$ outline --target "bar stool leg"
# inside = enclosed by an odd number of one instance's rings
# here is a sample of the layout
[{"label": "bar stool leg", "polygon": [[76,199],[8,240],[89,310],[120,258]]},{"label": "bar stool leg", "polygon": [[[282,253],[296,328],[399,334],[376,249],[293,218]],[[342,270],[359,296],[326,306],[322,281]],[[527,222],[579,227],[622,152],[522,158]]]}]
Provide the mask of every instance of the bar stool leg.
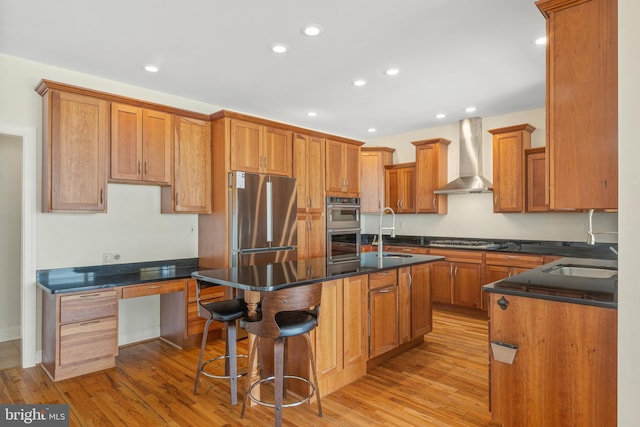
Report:
[{"label": "bar stool leg", "polygon": [[236,320],[228,321],[227,323],[226,355],[229,355],[225,360],[227,373],[226,374],[230,376],[231,405],[237,405],[237,353],[236,349],[237,345],[236,341],[237,337]]},{"label": "bar stool leg", "polygon": [[280,427],[282,424],[282,409],[284,389],[284,358],[285,342],[286,338],[276,338],[274,345],[274,394],[275,426]]},{"label": "bar stool leg", "polygon": [[243,404],[241,413],[241,417],[244,418],[246,412],[247,400],[249,399],[249,395],[251,387],[252,376],[250,373],[253,365],[254,365],[257,354],[257,348],[259,344],[259,339],[256,337],[251,348],[248,361],[248,373],[246,377],[246,381],[245,394],[243,400]]},{"label": "bar stool leg", "polygon": [[213,319],[209,318],[206,323],[204,328],[202,340],[200,353],[199,358],[195,384],[194,387],[194,394],[197,394],[200,376],[203,368],[202,364],[203,362],[203,357],[205,352],[209,327]]}]

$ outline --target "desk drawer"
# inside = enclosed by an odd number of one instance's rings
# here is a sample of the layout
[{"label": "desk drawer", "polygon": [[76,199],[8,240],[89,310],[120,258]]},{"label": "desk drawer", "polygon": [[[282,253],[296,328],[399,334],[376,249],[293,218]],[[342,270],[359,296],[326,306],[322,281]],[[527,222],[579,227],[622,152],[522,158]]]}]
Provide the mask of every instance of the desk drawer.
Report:
[{"label": "desk drawer", "polygon": [[94,292],[79,294],[60,296],[60,323],[78,322],[109,317],[117,315],[117,302],[115,289],[111,289],[106,291]]},{"label": "desk drawer", "polygon": [[390,270],[373,273],[369,275],[369,289],[372,289],[389,286],[395,286],[397,283],[397,270],[393,269],[395,270]]},{"label": "desk drawer", "polygon": [[173,281],[168,281],[148,283],[123,287],[122,292],[122,297],[123,299],[162,294],[184,291],[185,285],[185,280],[175,280]]},{"label": "desk drawer", "polygon": [[102,319],[85,321],[60,326],[60,366],[84,362],[101,358],[115,356],[117,349],[117,333],[118,329],[116,316]]}]

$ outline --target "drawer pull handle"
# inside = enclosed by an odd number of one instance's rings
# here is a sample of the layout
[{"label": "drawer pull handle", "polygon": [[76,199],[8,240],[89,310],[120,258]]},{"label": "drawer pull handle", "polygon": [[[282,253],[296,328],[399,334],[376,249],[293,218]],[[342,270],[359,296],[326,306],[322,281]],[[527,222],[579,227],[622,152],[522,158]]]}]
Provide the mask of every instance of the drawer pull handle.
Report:
[{"label": "drawer pull handle", "polygon": [[100,293],[95,293],[93,294],[86,294],[80,295],[80,298],[90,298],[102,296],[101,295]]},{"label": "drawer pull handle", "polygon": [[150,289],[157,289],[163,287],[160,285],[151,285],[146,288]]},{"label": "drawer pull handle", "polygon": [[386,288],[381,290],[380,289],[379,293],[388,293],[392,291],[392,289],[390,288]]},{"label": "drawer pull handle", "polygon": [[80,325],[83,326],[93,324],[99,323],[101,321],[99,320],[92,320],[94,321],[89,321],[81,323]]}]

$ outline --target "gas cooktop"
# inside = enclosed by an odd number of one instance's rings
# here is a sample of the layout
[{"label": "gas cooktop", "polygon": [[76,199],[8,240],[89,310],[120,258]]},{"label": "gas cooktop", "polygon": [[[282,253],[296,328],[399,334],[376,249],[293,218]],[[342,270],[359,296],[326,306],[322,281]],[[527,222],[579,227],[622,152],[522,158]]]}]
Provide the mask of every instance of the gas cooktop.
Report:
[{"label": "gas cooktop", "polygon": [[449,240],[436,240],[430,241],[429,245],[435,247],[446,247],[465,248],[488,249],[496,249],[501,248],[507,245],[503,242],[492,241],[474,240],[459,240],[451,239]]}]

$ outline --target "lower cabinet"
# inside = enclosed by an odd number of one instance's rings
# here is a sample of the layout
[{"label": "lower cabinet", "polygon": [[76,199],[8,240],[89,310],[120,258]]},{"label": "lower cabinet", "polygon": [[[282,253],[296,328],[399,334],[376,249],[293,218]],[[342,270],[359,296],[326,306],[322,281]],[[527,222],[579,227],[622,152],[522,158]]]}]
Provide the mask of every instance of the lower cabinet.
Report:
[{"label": "lower cabinet", "polygon": [[322,295],[319,324],[315,331],[315,351],[320,392],[322,396],[326,395],[366,375],[367,347],[367,293],[368,275],[360,275],[347,278],[328,281],[323,283]]},{"label": "lower cabinet", "polygon": [[[508,426],[617,426],[617,309],[491,293],[489,309],[490,373],[490,407],[493,424]],[[500,357],[501,352],[513,352],[513,346],[517,346],[513,360]],[[499,352],[493,352],[496,345]]]},{"label": "lower cabinet", "polygon": [[440,250],[430,249],[430,254],[445,256],[445,260],[432,263],[431,280],[431,292],[433,302],[451,304],[458,306],[478,309],[482,308],[482,272],[484,253],[479,251]]},{"label": "lower cabinet", "polygon": [[404,344],[416,338],[432,331],[431,287],[430,284],[430,264],[423,264],[410,267],[405,267],[398,269],[398,297],[399,305],[398,309],[399,323],[399,345]]},{"label": "lower cabinet", "polygon": [[399,342],[398,289],[397,270],[388,270],[369,275],[369,358],[373,358],[396,348]]},{"label": "lower cabinet", "polygon": [[42,366],[51,378],[56,381],[65,379],[108,368],[114,367],[117,350],[118,329],[117,322],[118,305],[117,290],[111,290],[70,294],[57,294],[43,293],[42,342]]}]

